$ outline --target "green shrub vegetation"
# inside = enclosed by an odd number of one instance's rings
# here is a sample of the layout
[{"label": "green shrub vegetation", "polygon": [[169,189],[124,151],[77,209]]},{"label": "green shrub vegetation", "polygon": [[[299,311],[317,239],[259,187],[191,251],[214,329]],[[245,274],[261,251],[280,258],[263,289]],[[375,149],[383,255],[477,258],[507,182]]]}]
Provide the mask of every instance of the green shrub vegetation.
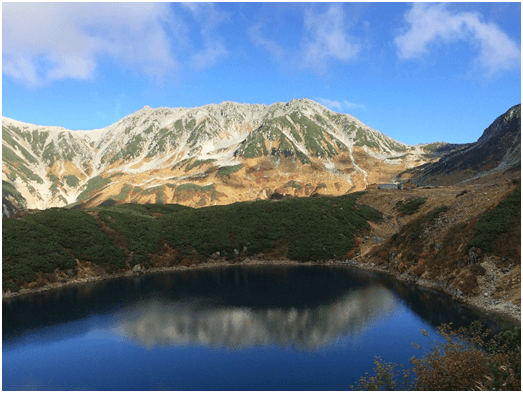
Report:
[{"label": "green shrub vegetation", "polygon": [[469,192],[466,190],[464,190],[462,191],[455,196],[458,197],[459,197]]},{"label": "green shrub vegetation", "polygon": [[211,162],[217,161],[214,159],[207,159],[203,160],[196,160],[192,163],[188,164],[185,169],[186,173],[187,172],[196,167],[200,166],[204,164],[213,163]]},{"label": "green shrub vegetation", "polygon": [[360,147],[367,146],[373,148],[379,148],[379,146],[368,133],[367,131],[363,129],[358,127],[357,130],[355,139],[356,141],[355,145]]},{"label": "green shrub vegetation", "polygon": [[435,142],[426,145],[422,147],[422,149],[430,152],[442,147],[443,146],[447,144],[448,143],[442,142]]},{"label": "green shrub vegetation", "polygon": [[27,179],[31,180],[36,181],[41,184],[43,183],[43,181],[40,176],[37,175],[24,165],[23,164],[19,164],[18,167],[19,170],[25,175]]},{"label": "green shrub vegetation", "polygon": [[78,186],[79,182],[79,178],[74,175],[66,175],[64,178],[66,182],[67,185],[71,187],[74,187]]},{"label": "green shrub vegetation", "polygon": [[151,124],[148,128],[143,131],[143,133],[147,135],[153,133],[154,131],[154,126]]},{"label": "green shrub vegetation", "polygon": [[417,212],[420,206],[424,204],[426,202],[426,198],[418,198],[414,200],[401,205],[398,210],[402,213],[406,215],[411,215]]},{"label": "green shrub vegetation", "polygon": [[5,197],[11,196],[12,197],[16,200],[16,202],[20,207],[25,208],[27,203],[26,200],[16,188],[10,183],[6,181],[2,180],[2,196]]},{"label": "green shrub vegetation", "polygon": [[199,191],[203,188],[202,187],[196,184],[190,183],[180,184],[176,189],[176,192],[187,191]]},{"label": "green shrub vegetation", "polygon": [[133,186],[126,183],[118,195],[114,196],[112,196],[112,199],[114,199],[118,201],[121,201],[125,199],[133,189]]},{"label": "green shrub vegetation", "polygon": [[218,172],[217,176],[225,176],[230,175],[242,169],[244,165],[242,164],[238,164],[233,166],[220,167]]},{"label": "green shrub vegetation", "polygon": [[339,139],[335,138],[334,141],[339,149],[341,149],[339,150],[345,152],[349,151],[348,147],[342,142]]},{"label": "green shrub vegetation", "polygon": [[54,161],[56,153],[54,142],[55,141],[51,141],[45,148],[42,154],[42,156],[48,163],[49,167],[51,167],[54,165]]},{"label": "green shrub vegetation", "polygon": [[250,133],[246,139],[243,143],[238,149],[235,153],[243,156],[249,158],[258,157],[264,155],[268,155],[267,149],[265,145],[265,140],[263,134],[258,130],[255,132]]},{"label": "green shrub vegetation", "polygon": [[31,143],[32,150],[36,152],[40,152],[44,147],[48,136],[49,136],[49,132],[47,131],[42,131],[34,130],[29,140]]},{"label": "green shrub vegetation", "polygon": [[214,190],[214,186],[212,183],[206,186],[204,186],[201,188],[201,192],[207,192],[212,191]]},{"label": "green shrub vegetation", "polygon": [[116,268],[124,268],[124,255],[99,228],[96,219],[84,211],[63,209],[50,209],[37,214],[27,215],[18,219],[2,220],[2,243],[3,247],[2,260],[2,270],[4,286],[6,282],[12,282],[17,285],[23,282],[30,282],[35,280],[38,272],[51,273],[57,268],[62,269],[70,269],[76,266],[75,258],[82,260],[88,260],[102,266],[110,266]]},{"label": "green shrub vegetation", "polygon": [[229,258],[234,258],[240,250],[247,255],[271,251],[278,242],[288,243],[288,249],[284,254],[289,258],[302,261],[327,259],[342,256],[352,249],[354,234],[358,229],[369,228],[366,220],[381,221],[381,215],[372,208],[361,205],[356,207],[355,202],[361,193],[335,198],[302,198],[285,200],[278,202],[268,201],[242,202],[230,205],[208,207],[199,209],[183,208],[175,208],[176,205],[164,205],[168,209],[176,209],[154,219],[138,205],[130,207],[134,212],[122,212],[120,207],[100,210],[100,216],[109,225],[129,238],[129,251],[156,253],[162,239],[178,252],[179,259],[197,254],[200,260],[204,260],[217,251]]},{"label": "green shrub vegetation", "polygon": [[294,155],[296,153],[294,153],[297,149],[292,142],[288,140],[286,136],[282,133],[281,137],[280,138],[280,144],[279,142],[278,150],[284,154],[290,155]]},{"label": "green shrub vegetation", "polygon": [[[450,209],[446,206],[440,206],[435,209],[424,217],[418,220],[419,222],[413,231],[409,236],[412,241],[416,241],[420,236],[423,229],[423,224],[433,222],[440,214],[440,213],[448,211]],[[414,259],[414,256],[413,256],[408,259]]]},{"label": "green shrub vegetation", "polygon": [[440,213],[448,211],[449,209],[448,207],[443,205],[435,209],[430,213],[429,213],[425,219],[426,222],[431,222],[435,220],[439,215]]},{"label": "green shrub vegetation", "polygon": [[481,215],[475,225],[476,235],[473,241],[467,247],[478,247],[487,252],[493,252],[492,244],[501,234],[507,232],[512,226],[517,219],[519,221],[521,204],[521,188],[517,188],[491,210]]},{"label": "green shrub vegetation", "polygon": [[[299,261],[322,260],[344,256],[354,247],[354,234],[359,230],[369,228],[368,221],[382,221],[381,214],[368,206],[355,204],[363,192],[337,197],[311,198],[298,198],[279,201],[262,200],[196,209],[174,204],[126,204],[88,209],[99,213],[99,218],[127,239],[126,246],[136,257],[131,263],[151,263],[150,254],[159,254],[164,243],[176,250],[176,257],[171,263],[179,263],[184,258],[189,258],[194,262],[203,261],[218,251],[229,260],[239,255],[250,256],[262,252],[276,252],[281,256]],[[19,220],[13,219],[3,220],[3,270],[4,284],[12,287],[35,280],[38,272],[49,273],[57,268],[67,269],[76,267],[75,258],[115,269],[124,268],[125,255],[100,228],[95,218],[83,210],[71,210],[62,208],[47,210],[37,214],[24,216]],[[213,184],[204,187],[196,186],[198,190],[213,191]]]},{"label": "green shrub vegetation", "polygon": [[21,195],[17,189],[10,183],[6,181],[2,180],[2,191],[5,192],[15,195]]},{"label": "green shrub vegetation", "polygon": [[291,187],[297,189],[301,189],[302,187],[301,185],[293,180],[292,180],[288,182],[282,187],[286,188]]},{"label": "green shrub vegetation", "polygon": [[101,176],[96,176],[90,179],[89,179],[87,183],[83,186],[83,190],[77,198],[77,201],[81,201],[88,198],[92,194],[96,191],[100,190],[106,185],[111,182],[110,176],[109,178],[104,178]]},{"label": "green shrub vegetation", "polygon": [[5,145],[3,145],[2,148],[2,155],[4,160],[8,160],[12,162],[13,163],[19,162],[23,162],[23,160],[15,153],[10,148]]},{"label": "green shrub vegetation", "polygon": [[119,160],[126,159],[131,159],[135,158],[139,156],[143,149],[143,144],[144,140],[140,133],[132,137],[126,144],[124,148],[121,150],[114,156],[110,159],[109,164]]},{"label": "green shrub vegetation", "polygon": [[28,162],[33,164],[37,164],[37,161],[35,157],[30,153],[21,145],[12,138],[10,130],[4,127],[2,127],[3,131],[3,140],[4,140],[11,146],[17,150],[22,153],[22,154]]},{"label": "green shrub vegetation", "polygon": [[329,141],[325,137],[325,133],[322,127],[317,124],[306,116],[301,116],[297,118],[298,114],[293,114],[294,116],[293,120],[301,125],[303,131],[303,135],[306,148],[317,156],[322,157],[326,156],[331,157],[339,154]]},{"label": "green shrub vegetation", "polygon": [[142,195],[146,195],[158,192],[163,189],[163,185],[158,185],[160,186],[151,187],[146,189],[141,192]]}]

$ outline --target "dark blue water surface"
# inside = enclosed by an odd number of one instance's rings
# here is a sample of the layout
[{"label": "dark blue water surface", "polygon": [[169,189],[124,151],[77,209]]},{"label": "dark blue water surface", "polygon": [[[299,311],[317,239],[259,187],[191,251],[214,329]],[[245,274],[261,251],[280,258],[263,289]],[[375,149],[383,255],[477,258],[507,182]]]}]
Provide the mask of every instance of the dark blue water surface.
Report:
[{"label": "dark blue water surface", "polygon": [[333,390],[345,390],[366,372],[372,371],[374,355],[386,361],[408,364],[409,357],[423,354],[411,346],[412,342],[427,343],[420,330],[424,329],[436,337],[434,327],[444,322],[453,322],[455,326],[467,325],[478,315],[437,292],[400,283],[380,274],[339,267],[315,266],[237,266],[192,271],[161,273],[80,285],[39,294],[23,296],[3,302],[2,386],[4,390]]}]

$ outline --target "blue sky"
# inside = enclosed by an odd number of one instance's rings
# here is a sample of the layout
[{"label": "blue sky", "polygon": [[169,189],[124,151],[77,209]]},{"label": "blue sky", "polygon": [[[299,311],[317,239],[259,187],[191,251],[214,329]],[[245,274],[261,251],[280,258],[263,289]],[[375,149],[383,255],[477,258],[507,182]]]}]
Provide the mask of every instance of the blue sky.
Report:
[{"label": "blue sky", "polygon": [[2,115],[38,125],[55,125],[74,130],[90,130],[107,126],[147,105],[154,107],[192,107],[227,101],[270,104],[295,98],[310,98],[338,112],[351,114],[370,126],[401,142],[411,144],[441,141],[460,143],[476,141],[495,118],[521,101],[521,3],[370,3],[2,3]]}]

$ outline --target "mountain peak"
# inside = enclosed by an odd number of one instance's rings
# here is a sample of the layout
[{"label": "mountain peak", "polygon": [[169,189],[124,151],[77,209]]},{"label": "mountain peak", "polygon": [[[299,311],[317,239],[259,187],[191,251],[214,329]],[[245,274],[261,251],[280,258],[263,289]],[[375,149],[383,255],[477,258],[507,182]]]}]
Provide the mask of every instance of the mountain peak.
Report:
[{"label": "mountain peak", "polygon": [[[515,174],[521,170],[521,103],[514,106],[498,117],[483,133],[477,142],[463,145],[455,149],[444,151],[444,155],[436,162],[431,163],[419,168],[414,168],[405,172],[415,182],[422,184],[434,184],[438,185],[459,184],[477,180],[484,181],[494,177],[498,181],[503,178],[514,178]],[[437,148],[439,146],[431,146]]]},{"label": "mountain peak", "polygon": [[483,133],[481,137],[478,139],[478,143],[484,143],[492,138],[499,138],[503,136],[498,133],[517,132],[519,126],[519,131],[520,133],[521,113],[521,104],[517,104],[512,107],[503,114],[498,117]]},{"label": "mountain peak", "polygon": [[[349,115],[335,113],[306,97],[270,105],[238,103],[229,101],[192,108],[152,108],[148,105],[101,130],[77,132],[46,132],[47,128],[24,124],[21,128],[6,120],[3,135],[3,178],[11,182],[28,201],[28,207],[45,208],[79,202],[95,205],[109,198],[119,201],[180,202],[196,189],[199,200],[187,200],[186,204],[197,206],[268,197],[274,192],[305,196],[320,192],[338,194],[365,188],[369,182],[388,181],[393,175],[391,169],[413,164],[420,156],[421,150],[396,142]],[[384,165],[383,170],[378,173],[376,168]]]}]

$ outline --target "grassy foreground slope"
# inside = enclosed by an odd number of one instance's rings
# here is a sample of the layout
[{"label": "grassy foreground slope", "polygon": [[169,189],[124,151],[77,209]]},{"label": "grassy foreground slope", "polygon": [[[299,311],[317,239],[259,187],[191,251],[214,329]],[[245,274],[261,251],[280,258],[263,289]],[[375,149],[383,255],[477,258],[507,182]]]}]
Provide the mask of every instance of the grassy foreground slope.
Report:
[{"label": "grassy foreground slope", "polygon": [[52,209],[14,219],[3,220],[3,289],[16,290],[20,287],[31,287],[76,277],[82,267],[94,265],[92,272],[111,273],[129,269],[138,264],[143,268],[196,264],[211,258],[224,258],[232,260],[261,253],[270,257],[283,257],[300,261],[312,261],[343,257],[354,248],[354,236],[358,230],[369,229],[368,221],[382,221],[381,214],[368,206],[355,204],[363,192],[337,197],[301,198],[273,201],[242,202],[229,205],[195,209],[179,205],[136,205],[128,204],[84,210]]}]

